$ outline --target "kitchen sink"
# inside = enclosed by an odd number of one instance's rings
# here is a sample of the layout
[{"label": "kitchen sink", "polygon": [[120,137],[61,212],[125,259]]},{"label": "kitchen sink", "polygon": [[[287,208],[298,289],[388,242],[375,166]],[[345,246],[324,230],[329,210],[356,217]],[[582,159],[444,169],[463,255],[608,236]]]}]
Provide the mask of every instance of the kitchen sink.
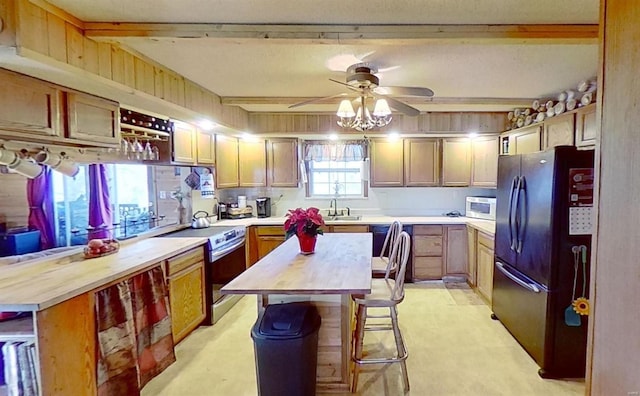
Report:
[{"label": "kitchen sink", "polygon": [[331,216],[327,217],[328,222],[329,221],[356,221],[361,220],[361,216],[357,215],[347,215],[343,216]]}]

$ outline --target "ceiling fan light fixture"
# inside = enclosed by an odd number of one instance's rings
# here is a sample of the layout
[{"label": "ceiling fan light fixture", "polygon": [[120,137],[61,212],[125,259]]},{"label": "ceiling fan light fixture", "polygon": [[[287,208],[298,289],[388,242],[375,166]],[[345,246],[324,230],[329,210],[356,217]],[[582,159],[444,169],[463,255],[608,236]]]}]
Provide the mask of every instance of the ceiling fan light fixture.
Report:
[{"label": "ceiling fan light fixture", "polygon": [[[343,100],[340,104],[337,114],[340,118],[337,122],[340,127],[354,129],[360,131],[366,131],[378,127],[383,127],[389,124],[392,119],[390,109],[386,100],[382,99],[378,100],[375,105],[373,115],[366,106],[365,96],[361,96],[357,112],[353,113],[353,108],[351,104],[348,100]],[[348,112],[347,105],[352,111]]]},{"label": "ceiling fan light fixture", "polygon": [[356,114],[350,101],[346,99],[345,99],[340,102],[339,107],[337,113],[336,113],[338,117],[343,118],[351,118],[356,116]]},{"label": "ceiling fan light fixture", "polygon": [[375,104],[373,115],[376,117],[385,117],[390,115],[391,113],[390,107],[385,99],[378,99]]}]

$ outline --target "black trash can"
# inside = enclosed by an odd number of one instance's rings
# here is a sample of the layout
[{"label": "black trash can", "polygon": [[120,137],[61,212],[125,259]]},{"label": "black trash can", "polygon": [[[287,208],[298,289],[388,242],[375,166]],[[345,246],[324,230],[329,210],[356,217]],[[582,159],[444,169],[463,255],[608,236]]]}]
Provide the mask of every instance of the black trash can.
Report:
[{"label": "black trash can", "polygon": [[315,395],[317,364],[317,353],[318,335],[321,319],[315,306],[305,302],[268,305],[253,327],[251,333],[254,343],[258,389],[260,396],[308,396]]}]

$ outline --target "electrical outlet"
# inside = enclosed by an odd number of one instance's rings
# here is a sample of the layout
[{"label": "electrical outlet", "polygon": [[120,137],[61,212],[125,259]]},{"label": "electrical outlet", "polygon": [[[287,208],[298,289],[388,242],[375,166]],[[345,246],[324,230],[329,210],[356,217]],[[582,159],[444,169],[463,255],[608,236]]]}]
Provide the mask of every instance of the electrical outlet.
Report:
[{"label": "electrical outlet", "polygon": [[166,191],[160,191],[159,194],[159,198],[162,199],[166,199]]}]

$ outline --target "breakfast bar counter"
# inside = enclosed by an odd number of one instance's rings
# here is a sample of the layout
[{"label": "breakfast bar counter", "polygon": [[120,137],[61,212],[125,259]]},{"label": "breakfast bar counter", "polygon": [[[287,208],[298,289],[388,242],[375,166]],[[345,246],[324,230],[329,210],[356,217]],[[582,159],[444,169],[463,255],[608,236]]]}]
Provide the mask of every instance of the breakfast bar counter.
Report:
[{"label": "breakfast bar counter", "polygon": [[297,237],[290,238],[239,276],[222,288],[222,293],[235,294],[258,294],[259,309],[263,309],[266,304],[296,301],[308,301],[316,306],[322,318],[322,323],[319,331],[317,383],[317,390],[347,392],[350,384],[351,325],[353,312],[350,295],[371,293],[371,281],[372,233],[330,233],[318,237],[314,255],[300,255]]},{"label": "breakfast bar counter", "polygon": [[151,238],[122,246],[117,253],[102,257],[83,260],[82,254],[62,257],[57,259],[46,258],[0,267],[0,311],[40,311],[87,292],[101,287],[111,282],[157,265],[160,261],[206,243],[206,238],[173,238],[169,244],[165,239]]}]

